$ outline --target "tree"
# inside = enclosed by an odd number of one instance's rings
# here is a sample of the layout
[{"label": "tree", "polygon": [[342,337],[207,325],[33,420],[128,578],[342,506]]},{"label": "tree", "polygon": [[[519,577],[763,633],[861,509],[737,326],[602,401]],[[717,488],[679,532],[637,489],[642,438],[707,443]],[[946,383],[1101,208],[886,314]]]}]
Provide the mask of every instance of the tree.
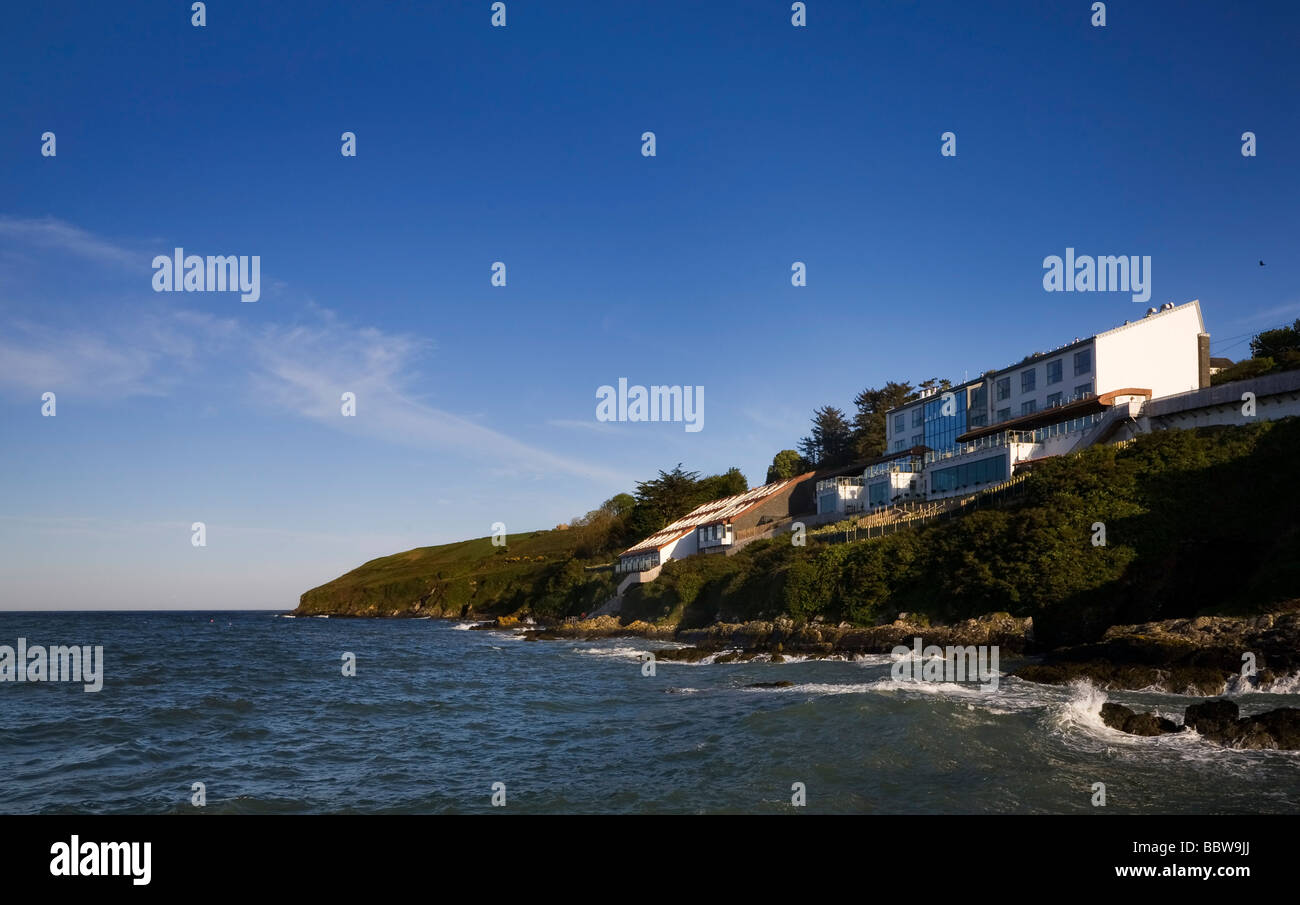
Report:
[{"label": "tree", "polygon": [[854,457],[851,428],[842,410],[831,406],[823,406],[815,411],[812,421],[813,426],[811,435],[802,439],[798,444],[800,453],[810,462],[821,467],[831,467],[848,464]]},{"label": "tree", "polygon": [[887,413],[892,409],[917,399],[926,391],[947,391],[952,385],[948,379],[929,378],[914,388],[910,383],[890,381],[881,389],[868,388],[859,393],[854,400],[857,411],[853,420],[853,443],[854,459],[863,460],[878,457],[887,452]]},{"label": "tree", "polygon": [[886,450],[886,412],[916,397],[916,392],[910,383],[890,381],[881,388],[866,388],[853,399],[857,410],[853,422],[853,443],[855,455],[858,459],[869,459],[882,455]]},{"label": "tree", "polygon": [[694,504],[691,508],[713,500],[737,495],[743,493],[749,489],[748,482],[743,473],[738,468],[733,466],[725,474],[706,477],[697,483],[697,492]]},{"label": "tree", "polygon": [[1254,358],[1270,358],[1274,360],[1277,370],[1289,370],[1300,367],[1300,318],[1291,326],[1261,332],[1251,340],[1250,347]]},{"label": "tree", "polygon": [[627,493],[620,493],[610,498],[602,504],[601,509],[617,517],[623,517],[632,509],[636,502],[635,497]]},{"label": "tree", "polygon": [[623,518],[619,536],[629,544],[637,543],[706,502],[743,493],[749,489],[748,481],[739,469],[733,466],[726,473],[700,478],[698,472],[685,472],[679,462],[671,472],[660,471],[656,478],[638,483],[634,503]]},{"label": "tree", "polygon": [[636,499],[639,506],[643,506],[653,511],[662,518],[663,524],[667,524],[685,514],[695,505],[699,472],[683,472],[681,462],[670,472],[660,471],[655,479],[637,483]]},{"label": "tree", "polygon": [[795,477],[807,471],[809,465],[796,450],[790,449],[780,450],[774,457],[773,461],[767,472],[765,483],[770,483]]}]

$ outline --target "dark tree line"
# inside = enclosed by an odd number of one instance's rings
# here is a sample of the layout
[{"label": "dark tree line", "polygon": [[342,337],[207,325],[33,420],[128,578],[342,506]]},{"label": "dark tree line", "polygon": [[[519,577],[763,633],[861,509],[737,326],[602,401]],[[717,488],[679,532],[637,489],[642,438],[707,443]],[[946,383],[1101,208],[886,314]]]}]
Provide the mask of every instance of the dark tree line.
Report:
[{"label": "dark tree line", "polygon": [[814,468],[838,467],[877,457],[886,452],[886,413],[891,409],[917,399],[925,391],[950,389],[951,383],[946,379],[931,378],[914,387],[910,383],[890,381],[880,388],[868,387],[854,397],[855,411],[851,418],[841,409],[828,405],[816,409],[813,414],[811,432],[797,443],[797,450],[783,450],[776,455],[766,477],[769,482],[790,477]]}]

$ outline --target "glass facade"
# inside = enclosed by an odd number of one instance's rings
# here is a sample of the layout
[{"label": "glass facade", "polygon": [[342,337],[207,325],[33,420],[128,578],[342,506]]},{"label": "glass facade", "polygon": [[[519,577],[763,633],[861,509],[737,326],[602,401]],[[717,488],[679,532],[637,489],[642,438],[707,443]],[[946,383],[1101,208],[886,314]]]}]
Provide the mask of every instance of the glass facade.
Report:
[{"label": "glass facade", "polygon": [[948,492],[1001,482],[1007,479],[1007,456],[1003,454],[946,468],[932,470],[930,478],[930,493]]},{"label": "glass facade", "polygon": [[890,492],[890,482],[887,480],[870,485],[868,489],[868,504],[871,506],[883,505],[889,502]]},{"label": "glass facade", "polygon": [[1063,361],[1059,359],[1048,362],[1046,367],[1047,381],[1048,385],[1059,383],[1063,380]]},{"label": "glass facade", "polygon": [[967,419],[969,427],[974,428],[988,425],[988,389],[987,384],[980,384],[970,390],[970,401]]},{"label": "glass facade", "polygon": [[[941,394],[924,404],[924,444],[933,450],[947,449],[955,445],[957,437],[965,433],[967,429],[967,415],[966,392]],[[951,414],[944,414],[946,402]]]}]

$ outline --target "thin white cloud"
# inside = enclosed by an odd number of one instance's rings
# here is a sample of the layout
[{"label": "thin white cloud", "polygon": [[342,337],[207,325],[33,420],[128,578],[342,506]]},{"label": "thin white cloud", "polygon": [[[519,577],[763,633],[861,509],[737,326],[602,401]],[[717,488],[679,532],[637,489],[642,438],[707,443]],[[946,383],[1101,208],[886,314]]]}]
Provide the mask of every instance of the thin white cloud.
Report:
[{"label": "thin white cloud", "polygon": [[597,421],[593,417],[591,421],[576,419],[547,419],[546,424],[557,427],[595,432],[605,434],[618,434],[618,428],[614,423]]},{"label": "thin white cloud", "polygon": [[157,326],[142,322],[132,335],[100,334],[84,331],[61,335],[52,329],[25,322],[12,323],[0,339],[0,384],[28,391],[64,393],[93,398],[164,395],[176,381],[161,364],[168,359],[175,365],[193,354],[193,349],[157,330]]},{"label": "thin white cloud", "polygon": [[[305,324],[256,323],[167,306],[152,298],[135,321],[62,330],[46,324],[12,323],[0,335],[0,386],[27,392],[48,390],[87,398],[174,395],[201,379],[207,387],[232,383],[263,406],[385,442],[456,453],[516,475],[566,473],[595,481],[626,483],[626,476],[603,466],[552,453],[469,418],[425,403],[419,397],[419,362],[433,348],[430,340],[347,323],[338,314],[309,302],[304,307]],[[55,218],[28,219],[0,216],[0,237],[104,264],[136,266],[147,257]],[[357,418],[341,416],[339,395],[345,390],[357,394]]]},{"label": "thin white cloud", "polygon": [[[544,473],[563,472],[602,482],[624,482],[627,477],[604,467],[556,455],[462,416],[423,403],[414,398],[413,388],[419,379],[415,361],[427,350],[428,344],[416,338],[369,328],[351,328],[332,316],[316,327],[268,327],[251,339],[254,391],[268,404],[340,430],[357,431],[395,443],[458,452],[487,464]],[[341,392],[353,392],[356,397],[356,417],[341,416]]]},{"label": "thin white cloud", "polygon": [[1259,311],[1242,318],[1235,319],[1229,323],[1244,325],[1249,324],[1257,324],[1263,322],[1274,322],[1290,318],[1286,316],[1300,314],[1300,301],[1284,304]]},{"label": "thin white cloud", "polygon": [[104,239],[73,225],[52,217],[36,218],[18,218],[0,215],[0,238],[65,252],[94,261],[128,267],[147,265],[151,258],[141,251],[134,251]]}]

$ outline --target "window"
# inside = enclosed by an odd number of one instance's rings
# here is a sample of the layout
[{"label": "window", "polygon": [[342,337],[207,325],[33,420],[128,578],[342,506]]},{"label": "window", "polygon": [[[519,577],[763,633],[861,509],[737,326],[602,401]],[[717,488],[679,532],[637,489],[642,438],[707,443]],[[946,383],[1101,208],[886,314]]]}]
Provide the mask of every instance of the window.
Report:
[{"label": "window", "polygon": [[1002,401],[1008,399],[1011,393],[1010,384],[1010,377],[1005,377],[997,380],[996,385],[996,401]]},{"label": "window", "polygon": [[1076,386],[1074,391],[1076,395],[1082,395],[1091,394],[1093,391],[1093,385],[1091,381],[1083,384]]},{"label": "window", "polygon": [[1021,372],[1021,393],[1030,392],[1036,389],[1036,370],[1031,368],[1025,371]]},{"label": "window", "polygon": [[924,441],[924,434],[916,434],[912,436],[910,446],[914,447],[922,445]]},{"label": "window", "polygon": [[894,446],[894,451],[902,451],[906,448],[905,445],[906,441],[900,438],[895,441]]},{"label": "window", "polygon": [[988,422],[988,418],[987,411],[972,411],[968,413],[968,426],[972,428],[986,426]]},{"label": "window", "polygon": [[997,411],[996,420],[997,422],[1001,422],[1007,420],[1011,417],[1011,410],[1009,406],[1005,408],[1002,408]]},{"label": "window", "polygon": [[1021,416],[1026,415],[1033,414],[1036,410],[1036,400],[1030,400],[1021,404]]},{"label": "window", "polygon": [[977,461],[934,471],[931,476],[930,483],[931,492],[944,492],[1004,481],[1007,476],[1006,458],[1003,454]]},{"label": "window", "polygon": [[901,433],[905,428],[904,414],[900,413],[894,416],[894,429],[895,433]]},{"label": "window", "polygon": [[1048,362],[1046,367],[1047,381],[1048,385],[1059,383],[1063,380],[1063,361],[1059,359]]},{"label": "window", "polygon": [[1092,369],[1092,358],[1091,349],[1084,349],[1074,354],[1074,375],[1079,376],[1085,374],[1090,373]]},{"label": "window", "polygon": [[1062,401],[1062,392],[1055,392],[1047,396],[1046,405],[1049,408],[1060,405]]},{"label": "window", "polygon": [[918,406],[912,410],[911,424],[913,428],[922,426],[924,422],[924,411],[923,406]]}]

